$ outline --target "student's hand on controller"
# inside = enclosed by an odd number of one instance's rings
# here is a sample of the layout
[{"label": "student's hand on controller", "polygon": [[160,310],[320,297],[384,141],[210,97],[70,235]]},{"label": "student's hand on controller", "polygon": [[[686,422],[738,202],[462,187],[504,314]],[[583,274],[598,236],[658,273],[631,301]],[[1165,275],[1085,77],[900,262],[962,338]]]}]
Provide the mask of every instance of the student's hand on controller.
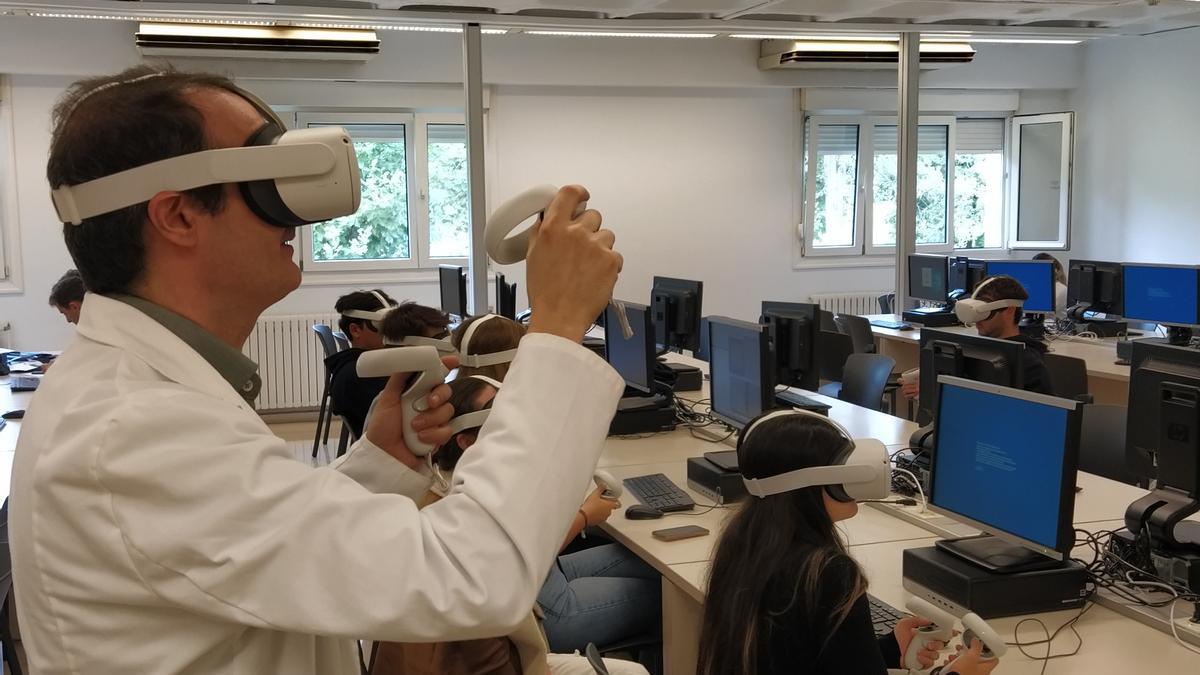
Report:
[{"label": "student's hand on controller", "polygon": [[943,673],[953,672],[962,675],[986,675],[994,670],[999,663],[999,658],[983,660],[981,655],[983,647],[982,641],[973,638],[970,648],[964,650],[960,644],[957,648],[957,654],[946,658],[947,665],[943,668]]},{"label": "student's hand on controller", "polygon": [[[906,654],[918,628],[934,623],[927,618],[914,616],[902,619],[895,625],[894,632],[901,656]],[[918,653],[918,659],[923,669],[931,668],[935,664],[940,651],[945,648],[945,643],[938,641],[932,641],[925,644],[923,649]]]},{"label": "student's hand on controller", "polygon": [[900,388],[902,395],[909,399],[917,399],[919,396],[919,383],[915,383],[902,384]]},{"label": "student's hand on controller", "polygon": [[545,211],[543,217],[532,227],[527,258],[527,279],[532,316],[529,331],[555,334],[580,343],[585,333],[610,300],[623,259],[613,248],[615,236],[610,230],[601,229],[601,213],[590,209],[574,216],[579,205],[591,197],[586,189],[577,185],[568,185],[561,188]]},{"label": "student's hand on controller", "polygon": [[[404,420],[401,396],[409,381],[411,374],[400,373],[392,375],[378,398],[364,433],[369,441],[413,470],[421,468],[422,460],[412,453],[403,439],[403,425],[411,423],[421,441],[439,446],[447,441],[453,434],[448,424],[455,413],[453,406],[448,402],[451,394],[449,386],[445,384],[435,387],[428,396],[426,410],[411,420]],[[459,365],[458,356],[442,357],[443,364],[451,370]]]},{"label": "student's hand on controller", "polygon": [[604,488],[598,487],[590,494],[581,507],[586,517],[588,526],[594,526],[606,521],[611,515],[614,510],[620,507],[620,501],[603,497]]}]

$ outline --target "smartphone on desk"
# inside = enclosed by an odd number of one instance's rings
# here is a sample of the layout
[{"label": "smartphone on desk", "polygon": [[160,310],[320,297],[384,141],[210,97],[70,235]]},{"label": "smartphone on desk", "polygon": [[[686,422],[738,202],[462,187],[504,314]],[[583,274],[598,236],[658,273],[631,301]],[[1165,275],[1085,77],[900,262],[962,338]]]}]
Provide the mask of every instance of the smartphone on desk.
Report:
[{"label": "smartphone on desk", "polygon": [[655,538],[664,541],[671,541],[707,535],[710,531],[705,528],[694,525],[688,525],[652,531],[651,535]]}]

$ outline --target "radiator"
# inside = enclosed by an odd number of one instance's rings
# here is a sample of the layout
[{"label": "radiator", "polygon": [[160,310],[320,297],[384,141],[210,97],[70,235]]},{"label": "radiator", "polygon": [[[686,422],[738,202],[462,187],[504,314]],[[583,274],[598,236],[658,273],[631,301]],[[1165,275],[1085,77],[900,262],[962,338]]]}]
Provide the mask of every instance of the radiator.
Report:
[{"label": "radiator", "polygon": [[872,292],[832,293],[820,294],[814,294],[810,296],[810,301],[819,305],[822,309],[840,314],[864,315],[881,313],[878,299],[885,291],[874,291]]},{"label": "radiator", "polygon": [[324,351],[312,327],[323,323],[336,330],[337,314],[313,314],[312,315],[270,316],[260,317],[242,350],[245,355],[259,364],[259,374],[262,380],[262,388],[255,404],[256,410],[264,412],[311,409],[319,408],[325,380]]}]

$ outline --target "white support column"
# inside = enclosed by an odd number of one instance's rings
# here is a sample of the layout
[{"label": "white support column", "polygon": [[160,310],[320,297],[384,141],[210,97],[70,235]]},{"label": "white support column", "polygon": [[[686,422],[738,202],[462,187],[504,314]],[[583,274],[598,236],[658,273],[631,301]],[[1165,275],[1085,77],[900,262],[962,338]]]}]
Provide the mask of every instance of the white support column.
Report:
[{"label": "white support column", "polygon": [[488,305],[487,266],[488,261],[484,239],[484,228],[486,221],[483,106],[481,32],[479,24],[469,23],[463,25],[463,54],[467,158],[469,171],[468,191],[470,202],[470,251],[468,276],[471,286],[470,312],[474,315],[486,314]]},{"label": "white support column", "polygon": [[919,61],[920,33],[906,32],[900,34],[898,80],[898,140],[896,263],[896,299],[895,310],[898,315],[908,308],[907,282],[908,276],[907,257],[916,250],[916,214],[917,146],[919,110]]}]

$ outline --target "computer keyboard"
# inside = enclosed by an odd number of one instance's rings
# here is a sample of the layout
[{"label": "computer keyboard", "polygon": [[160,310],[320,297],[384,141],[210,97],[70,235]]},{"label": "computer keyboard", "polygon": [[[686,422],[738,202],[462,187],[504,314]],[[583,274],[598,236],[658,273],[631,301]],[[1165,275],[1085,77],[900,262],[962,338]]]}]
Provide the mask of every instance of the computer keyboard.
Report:
[{"label": "computer keyboard", "polygon": [[642,503],[664,512],[670,512],[691,510],[695,505],[694,500],[683,490],[662,473],[625,478],[622,484]]},{"label": "computer keyboard", "polygon": [[881,320],[871,320],[870,324],[877,327],[894,330],[903,330],[912,328],[911,324],[908,324],[904,322]]},{"label": "computer keyboard", "polygon": [[794,391],[787,389],[776,391],[775,397],[779,402],[793,407],[816,412],[824,413],[832,407],[828,404],[820,401],[794,392]]},{"label": "computer keyboard", "polygon": [[872,624],[877,637],[882,637],[892,633],[897,623],[909,615],[867,594]]},{"label": "computer keyboard", "polygon": [[13,376],[10,380],[10,388],[12,392],[35,391],[40,383],[40,377],[24,376]]}]

